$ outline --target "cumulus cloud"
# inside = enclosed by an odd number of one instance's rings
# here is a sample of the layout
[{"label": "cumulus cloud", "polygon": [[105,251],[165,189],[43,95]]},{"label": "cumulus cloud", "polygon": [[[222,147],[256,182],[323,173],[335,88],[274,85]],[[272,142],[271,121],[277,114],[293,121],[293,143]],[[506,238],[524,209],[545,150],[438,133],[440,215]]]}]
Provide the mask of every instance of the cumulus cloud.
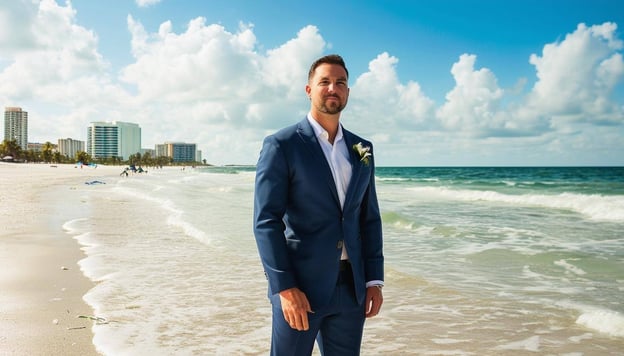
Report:
[{"label": "cumulus cloud", "polygon": [[[161,131],[165,128],[176,136],[168,139],[191,138],[205,143],[221,136],[235,148],[229,149],[229,155],[240,149],[240,154],[248,156],[252,145],[257,145],[266,133],[265,129],[275,129],[303,117],[306,106],[304,89],[307,67],[312,59],[322,54],[326,44],[315,26],[307,26],[300,30],[293,39],[276,48],[270,50],[264,55],[257,50],[257,41],[251,24],[241,24],[235,34],[218,24],[206,24],[205,19],[201,17],[191,20],[183,33],[174,33],[170,22],[162,23],[157,33],[148,33],[140,23],[129,15],[128,27],[132,35],[132,52],[136,61],[122,70],[121,80],[137,89],[135,99],[145,107],[139,115],[147,130]],[[238,133],[243,129],[259,129],[254,140]],[[199,126],[206,134],[198,138],[197,130]],[[180,127],[180,118],[184,118],[184,127]]]},{"label": "cumulus cloud", "polygon": [[206,26],[204,18],[197,18],[189,22],[186,33],[178,34],[174,33],[170,22],[163,23],[160,27],[158,33],[148,35],[140,23],[128,15],[128,26],[132,36],[132,51],[136,61],[123,69],[121,79],[127,83],[137,86],[139,98],[144,101],[159,99],[182,104],[199,100],[228,100],[228,98],[238,98],[252,94],[260,78],[257,66],[257,56],[254,52],[255,37],[250,27],[241,27],[238,33],[231,33],[221,26],[214,24]]},{"label": "cumulus cloud", "polygon": [[497,130],[504,127],[505,122],[499,110],[499,103],[505,91],[498,87],[496,76],[486,67],[475,71],[476,55],[463,54],[452,67],[451,72],[457,85],[446,95],[446,102],[438,109],[437,116],[445,128],[455,131],[470,133],[487,133],[492,130]]},{"label": "cumulus cloud", "polygon": [[148,7],[158,3],[162,1],[160,0],[136,0],[136,4],[140,7]]},{"label": "cumulus cloud", "polygon": [[527,106],[535,113],[541,113],[570,120],[590,121],[600,123],[623,123],[623,111],[611,97],[612,92],[617,83],[621,82],[624,72],[624,61],[621,53],[617,52],[622,49],[623,42],[615,37],[617,26],[614,22],[589,27],[580,23],[575,31],[567,35],[563,41],[545,45],[541,56],[534,54],[530,55],[530,63],[536,67],[537,80],[527,100]]},{"label": "cumulus cloud", "polygon": [[379,132],[393,128],[402,130],[423,128],[435,125],[434,118],[434,101],[427,96],[417,82],[409,81],[405,84],[400,82],[396,70],[399,60],[385,52],[378,56],[369,63],[368,71],[356,78],[355,83],[351,86],[350,99],[350,110],[345,113],[346,122],[352,116],[357,122],[357,129],[372,133]]},{"label": "cumulus cloud", "polygon": [[[567,35],[563,41],[544,45],[541,57],[533,53],[528,61],[535,66],[537,79],[530,92],[519,103],[507,100],[505,91],[498,87],[496,75],[487,68],[475,69],[476,55],[463,54],[451,69],[456,85],[446,96],[446,102],[437,110],[437,117],[446,129],[482,137],[529,136],[540,135],[552,130],[565,132],[565,126],[573,122],[585,121],[597,124],[620,124],[624,121],[622,107],[611,96],[616,85],[621,82],[624,74],[624,63],[621,52],[623,42],[614,35],[618,26],[612,22],[589,27],[580,23],[575,31]],[[515,89],[512,94],[516,96]]]},{"label": "cumulus cloud", "polygon": [[35,47],[36,37],[32,29],[33,22],[36,21],[37,10],[33,7],[29,0],[15,0],[13,1],[8,1],[0,7],[0,60],[12,58],[13,54],[17,51],[34,48]]},{"label": "cumulus cloud", "polygon": [[[113,107],[119,96],[118,86],[112,83],[107,73],[109,66],[97,49],[98,40],[95,33],[75,24],[76,11],[69,6],[58,6],[54,0],[44,0],[39,3],[27,2],[18,2],[19,6],[31,6],[17,11],[21,13],[30,13],[34,15],[25,18],[26,22],[15,28],[18,37],[31,39],[31,45],[14,48],[9,64],[0,71],[0,100],[8,105],[22,106],[26,103],[35,103],[30,107],[23,108],[30,112],[31,121],[38,123],[30,126],[42,132],[59,132],[65,136],[76,131],[71,127],[86,127],[86,122],[90,117],[94,121],[102,118],[98,117],[82,116],[95,113],[107,107]],[[53,120],[41,119],[52,115]]]}]

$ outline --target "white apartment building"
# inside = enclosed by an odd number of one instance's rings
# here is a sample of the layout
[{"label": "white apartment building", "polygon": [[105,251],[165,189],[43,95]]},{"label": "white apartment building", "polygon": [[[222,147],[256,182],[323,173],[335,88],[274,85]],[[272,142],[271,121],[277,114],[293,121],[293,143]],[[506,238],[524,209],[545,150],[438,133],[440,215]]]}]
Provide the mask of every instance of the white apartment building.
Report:
[{"label": "white apartment building", "polygon": [[58,139],[58,145],[57,145],[59,153],[66,156],[70,158],[75,158],[78,151],[85,151],[85,141],[76,140],[69,138],[65,139]]},{"label": "white apartment building", "polygon": [[28,150],[28,112],[24,111],[19,107],[5,107],[4,134],[4,140],[10,141],[15,140],[22,150]]},{"label": "white apartment building", "polygon": [[141,129],[138,124],[116,121],[110,122],[92,122],[88,128],[87,137],[87,153],[93,158],[103,158],[118,157],[124,160],[128,160],[129,156],[141,152]]}]

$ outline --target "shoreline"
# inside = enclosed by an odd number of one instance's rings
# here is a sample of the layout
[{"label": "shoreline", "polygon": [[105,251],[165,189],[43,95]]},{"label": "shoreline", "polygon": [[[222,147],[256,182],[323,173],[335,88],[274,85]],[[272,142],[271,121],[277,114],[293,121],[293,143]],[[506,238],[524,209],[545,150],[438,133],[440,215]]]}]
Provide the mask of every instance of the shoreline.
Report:
[{"label": "shoreline", "polygon": [[86,257],[79,242],[63,228],[63,224],[86,214],[81,197],[89,194],[88,181],[117,179],[122,166],[77,167],[73,165],[61,165],[0,163],[0,203],[3,211],[0,217],[0,264],[5,267],[0,273],[0,353],[4,355],[43,355],[54,354],[90,356],[99,355],[93,343],[92,320],[81,316],[93,316],[93,310],[83,299],[84,295],[96,285],[83,274],[77,262]]}]

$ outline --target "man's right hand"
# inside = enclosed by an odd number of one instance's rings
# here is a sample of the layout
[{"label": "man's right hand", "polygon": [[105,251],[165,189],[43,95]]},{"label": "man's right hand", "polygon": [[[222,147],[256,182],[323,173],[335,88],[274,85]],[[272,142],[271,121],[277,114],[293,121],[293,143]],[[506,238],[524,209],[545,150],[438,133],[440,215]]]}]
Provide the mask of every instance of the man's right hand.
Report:
[{"label": "man's right hand", "polygon": [[301,331],[309,330],[308,312],[313,313],[307,298],[305,294],[299,288],[292,288],[281,291],[279,294],[285,320],[292,328]]}]

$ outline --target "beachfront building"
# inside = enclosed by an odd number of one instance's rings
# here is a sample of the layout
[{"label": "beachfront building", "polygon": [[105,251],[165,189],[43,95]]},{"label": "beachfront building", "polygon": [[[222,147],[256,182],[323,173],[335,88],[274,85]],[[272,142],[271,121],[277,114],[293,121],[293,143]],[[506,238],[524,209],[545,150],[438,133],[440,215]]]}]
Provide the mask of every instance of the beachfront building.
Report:
[{"label": "beachfront building", "polygon": [[157,157],[155,149],[146,148],[142,148],[140,152],[141,154],[141,156],[145,156],[147,153],[150,157],[154,158]]},{"label": "beachfront building", "polygon": [[138,124],[118,121],[110,122],[93,122],[89,125],[87,135],[87,153],[93,158],[106,158],[117,157],[126,160],[132,155],[141,152],[141,129]]},{"label": "beachfront building", "polygon": [[28,150],[28,112],[24,111],[19,107],[5,107],[4,134],[4,140],[8,141],[15,140],[22,150]]},{"label": "beachfront building", "polygon": [[156,156],[158,157],[162,156],[171,157],[173,160],[173,162],[200,162],[197,158],[196,144],[192,143],[170,142],[166,142],[163,144],[159,144],[155,145]]},{"label": "beachfront building", "polygon": [[[27,150],[30,151],[39,152],[43,152],[44,149],[46,145],[45,143],[29,142],[31,143],[27,143]],[[51,148],[53,152],[56,152],[58,149],[57,145],[51,144]]]},{"label": "beachfront building", "polygon": [[58,150],[61,155],[64,155],[70,158],[75,158],[78,151],[85,151],[85,141],[76,140],[69,138],[65,139],[58,139]]}]

